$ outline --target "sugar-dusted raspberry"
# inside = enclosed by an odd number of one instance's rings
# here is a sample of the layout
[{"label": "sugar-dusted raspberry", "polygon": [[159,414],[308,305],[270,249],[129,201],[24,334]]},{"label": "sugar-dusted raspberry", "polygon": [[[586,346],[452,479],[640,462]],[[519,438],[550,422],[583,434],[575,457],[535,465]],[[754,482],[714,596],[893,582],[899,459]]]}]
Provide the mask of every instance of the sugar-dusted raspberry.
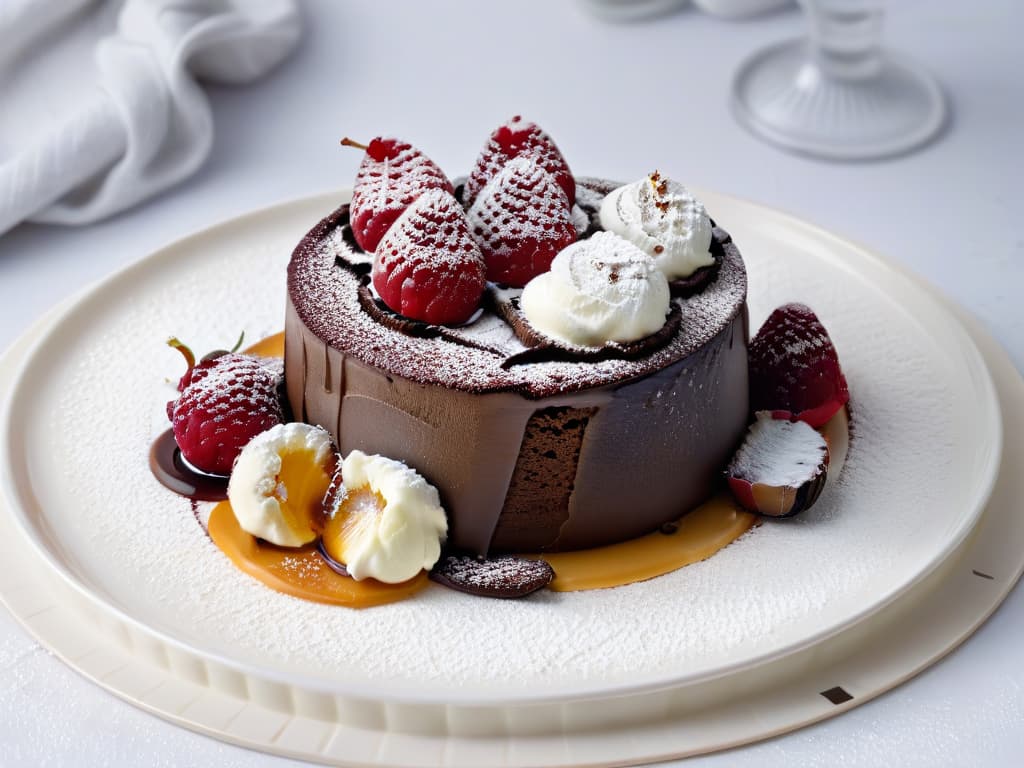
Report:
[{"label": "sugar-dusted raspberry", "polygon": [[778,418],[793,418],[805,421],[813,427],[822,427],[849,399],[848,386],[840,366],[837,353],[828,333],[813,311],[804,304],[792,303],[778,307],[767,319],[749,345],[750,403],[753,411],[768,410]]},{"label": "sugar-dusted raspberry", "polygon": [[366,153],[357,173],[350,209],[352,231],[356,241],[363,250],[371,253],[375,251],[381,238],[408,206],[424,192],[430,189],[440,189],[453,193],[452,184],[437,165],[412,145],[399,139],[376,137],[366,146],[345,138],[341,144],[365,149]]},{"label": "sugar-dusted raspberry", "polygon": [[525,121],[518,114],[504,124],[495,129],[479,156],[465,184],[463,196],[465,205],[471,205],[489,181],[496,176],[509,161],[520,156],[529,156],[541,167],[553,176],[563,191],[570,207],[575,201],[575,181],[565,159],[549,135],[534,123]]},{"label": "sugar-dusted raspberry", "polygon": [[195,468],[211,474],[229,475],[236,458],[247,443],[256,435],[283,421],[283,413],[279,395],[280,369],[272,362],[248,355],[228,353],[192,369],[189,383],[178,398],[168,403],[167,410],[172,423],[175,439],[184,458]]},{"label": "sugar-dusted raspberry", "polygon": [[566,196],[551,174],[529,157],[521,156],[510,161],[488,183],[477,197],[467,214],[471,233],[479,244],[487,266],[488,280],[521,288],[534,277],[548,270],[552,261],[559,251],[576,241],[577,235]]},{"label": "sugar-dusted raspberry", "polygon": [[372,277],[374,287],[386,305],[394,311],[409,318],[432,324],[454,325],[467,321],[478,308],[486,284],[484,263],[480,250],[469,232],[464,211],[451,193],[441,189],[432,189],[421,195],[399,218],[380,241],[374,257]]}]

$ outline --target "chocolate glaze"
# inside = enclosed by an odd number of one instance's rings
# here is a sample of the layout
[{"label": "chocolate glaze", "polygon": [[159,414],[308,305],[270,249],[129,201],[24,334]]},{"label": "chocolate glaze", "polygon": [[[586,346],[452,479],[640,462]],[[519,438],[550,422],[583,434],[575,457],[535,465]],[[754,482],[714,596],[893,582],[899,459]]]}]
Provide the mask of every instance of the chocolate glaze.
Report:
[{"label": "chocolate glaze", "polygon": [[[711,282],[692,296],[672,298],[680,320],[673,334],[645,353],[590,360],[580,356],[541,361],[514,359],[529,350],[490,308],[468,328],[427,330],[385,318],[366,290],[366,255],[354,252],[344,236],[347,211],[344,207],[320,222],[297,246],[289,266],[285,353],[286,389],[295,417],[328,428],[344,453],[356,448],[406,461],[439,489],[450,520],[449,545],[480,556],[492,551],[565,550],[598,546],[646,534],[703,501],[712,493],[726,463],[745,432],[748,414],[746,276],[740,255],[725,231],[715,229],[715,246],[721,260]],[[551,434],[553,445],[521,461],[531,418],[543,413],[586,412],[587,424],[568,435]],[[542,515],[543,541],[528,527],[515,531],[543,482],[543,457],[550,452],[550,480],[561,488]]]}]

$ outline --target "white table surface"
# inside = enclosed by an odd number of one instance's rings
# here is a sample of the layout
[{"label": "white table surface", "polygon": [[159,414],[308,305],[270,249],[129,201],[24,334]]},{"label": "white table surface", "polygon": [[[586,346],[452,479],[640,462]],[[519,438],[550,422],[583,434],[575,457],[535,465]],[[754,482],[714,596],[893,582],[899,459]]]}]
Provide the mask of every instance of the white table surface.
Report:
[{"label": "white table surface", "polygon": [[[723,22],[689,10],[654,22],[614,25],[596,21],[576,3],[526,0],[511,3],[431,2],[339,2],[307,0],[305,37],[297,54],[265,81],[249,88],[212,88],[217,135],[212,156],[204,168],[185,184],[151,202],[98,225],[74,229],[25,224],[0,238],[0,349],[7,347],[49,308],[94,281],[179,237],[250,209],[350,184],[360,153],[337,147],[338,138],[394,134],[410,139],[450,172],[469,167],[489,129],[514,113],[523,113],[548,129],[578,172],[629,180],[657,167],[691,184],[711,187],[786,210],[874,248],[919,273],[976,315],[1024,370],[1024,89],[1023,4],[1013,0],[979,3],[913,0],[890,4],[885,39],[930,67],[946,88],[955,115],[944,137],[925,150],[902,159],[859,165],[825,164],[782,153],[750,137],[730,119],[727,104],[730,77],[744,57],[761,46],[800,33],[803,21],[795,11],[744,22]],[[1024,590],[1017,589],[992,619],[964,646],[914,680],[835,719],[759,744],[686,762],[686,766],[989,766],[1020,765],[1024,755]],[[0,765],[164,765],[285,766],[291,761],[251,753],[183,730],[134,709],[89,683],[41,649],[0,610]],[[0,110],[0,137],[30,129],[37,116]],[[83,81],[90,76],[87,49],[81,45]],[[92,24],[109,25],[111,13],[101,11]],[[0,80],[0,98],[18,83]]]}]

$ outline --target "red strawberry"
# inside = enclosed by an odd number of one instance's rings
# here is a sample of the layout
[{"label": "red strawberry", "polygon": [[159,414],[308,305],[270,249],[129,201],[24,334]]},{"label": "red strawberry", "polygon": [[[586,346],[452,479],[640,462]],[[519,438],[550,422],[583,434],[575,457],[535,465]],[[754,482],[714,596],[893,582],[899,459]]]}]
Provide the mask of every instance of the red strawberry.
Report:
[{"label": "red strawberry", "polygon": [[429,189],[440,189],[453,193],[452,185],[440,168],[413,146],[399,139],[376,137],[366,146],[347,139],[342,140],[343,145],[365,149],[366,153],[357,173],[350,208],[350,218],[353,234],[358,245],[366,252],[374,252],[381,238],[403,211],[421,194]]},{"label": "red strawberry", "polygon": [[792,303],[781,306],[770,315],[749,345],[750,404],[753,411],[768,410],[777,418],[795,418],[806,422],[816,428],[825,424],[850,399],[847,383],[840,367],[837,353],[827,332],[812,310],[803,304]]},{"label": "red strawberry", "polygon": [[489,280],[521,288],[534,277],[548,270],[555,254],[578,239],[564,193],[552,175],[530,159],[521,156],[507,163],[481,192],[467,214],[470,228],[484,255]]},{"label": "red strawberry", "polygon": [[184,458],[197,469],[213,474],[228,475],[238,454],[254,436],[283,421],[283,414],[278,392],[280,375],[267,361],[248,355],[228,353],[190,369],[190,382],[178,398],[169,402],[167,408],[176,441]]},{"label": "red strawberry", "polygon": [[372,274],[374,288],[388,307],[409,318],[433,324],[457,324],[467,321],[478,308],[485,286],[485,266],[479,249],[469,232],[464,211],[453,195],[443,189],[433,189],[424,193],[407,209],[382,238],[375,253]]},{"label": "red strawberry", "polygon": [[489,181],[511,160],[520,156],[529,156],[553,176],[565,194],[570,208],[575,201],[575,181],[565,159],[549,135],[532,122],[525,122],[517,115],[493,132],[478,158],[465,184],[463,196],[465,205],[471,205]]}]

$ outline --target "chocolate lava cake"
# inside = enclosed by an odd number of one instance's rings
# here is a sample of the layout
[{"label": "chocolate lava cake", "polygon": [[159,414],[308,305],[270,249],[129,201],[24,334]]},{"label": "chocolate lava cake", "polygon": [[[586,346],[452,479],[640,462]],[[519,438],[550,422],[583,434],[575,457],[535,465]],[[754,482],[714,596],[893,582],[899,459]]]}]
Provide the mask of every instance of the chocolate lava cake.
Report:
[{"label": "chocolate lava cake", "polygon": [[[743,436],[748,420],[746,273],[741,256],[726,231],[714,228],[711,250],[715,264],[682,281],[672,282],[672,307],[663,331],[640,341],[594,349],[558,346],[532,333],[518,309],[518,291],[489,285],[482,310],[462,327],[444,327],[406,320],[387,309],[370,290],[370,257],[354,244],[346,204],[317,224],[296,247],[288,268],[285,362],[286,393],[295,418],[328,428],[343,454],[355,449],[403,460],[437,487],[449,516],[449,547],[473,554],[574,550],[614,543],[648,533],[706,500],[721,483],[722,471]],[[599,229],[597,212],[603,195],[618,185],[578,178],[577,210],[582,238]]]}]

